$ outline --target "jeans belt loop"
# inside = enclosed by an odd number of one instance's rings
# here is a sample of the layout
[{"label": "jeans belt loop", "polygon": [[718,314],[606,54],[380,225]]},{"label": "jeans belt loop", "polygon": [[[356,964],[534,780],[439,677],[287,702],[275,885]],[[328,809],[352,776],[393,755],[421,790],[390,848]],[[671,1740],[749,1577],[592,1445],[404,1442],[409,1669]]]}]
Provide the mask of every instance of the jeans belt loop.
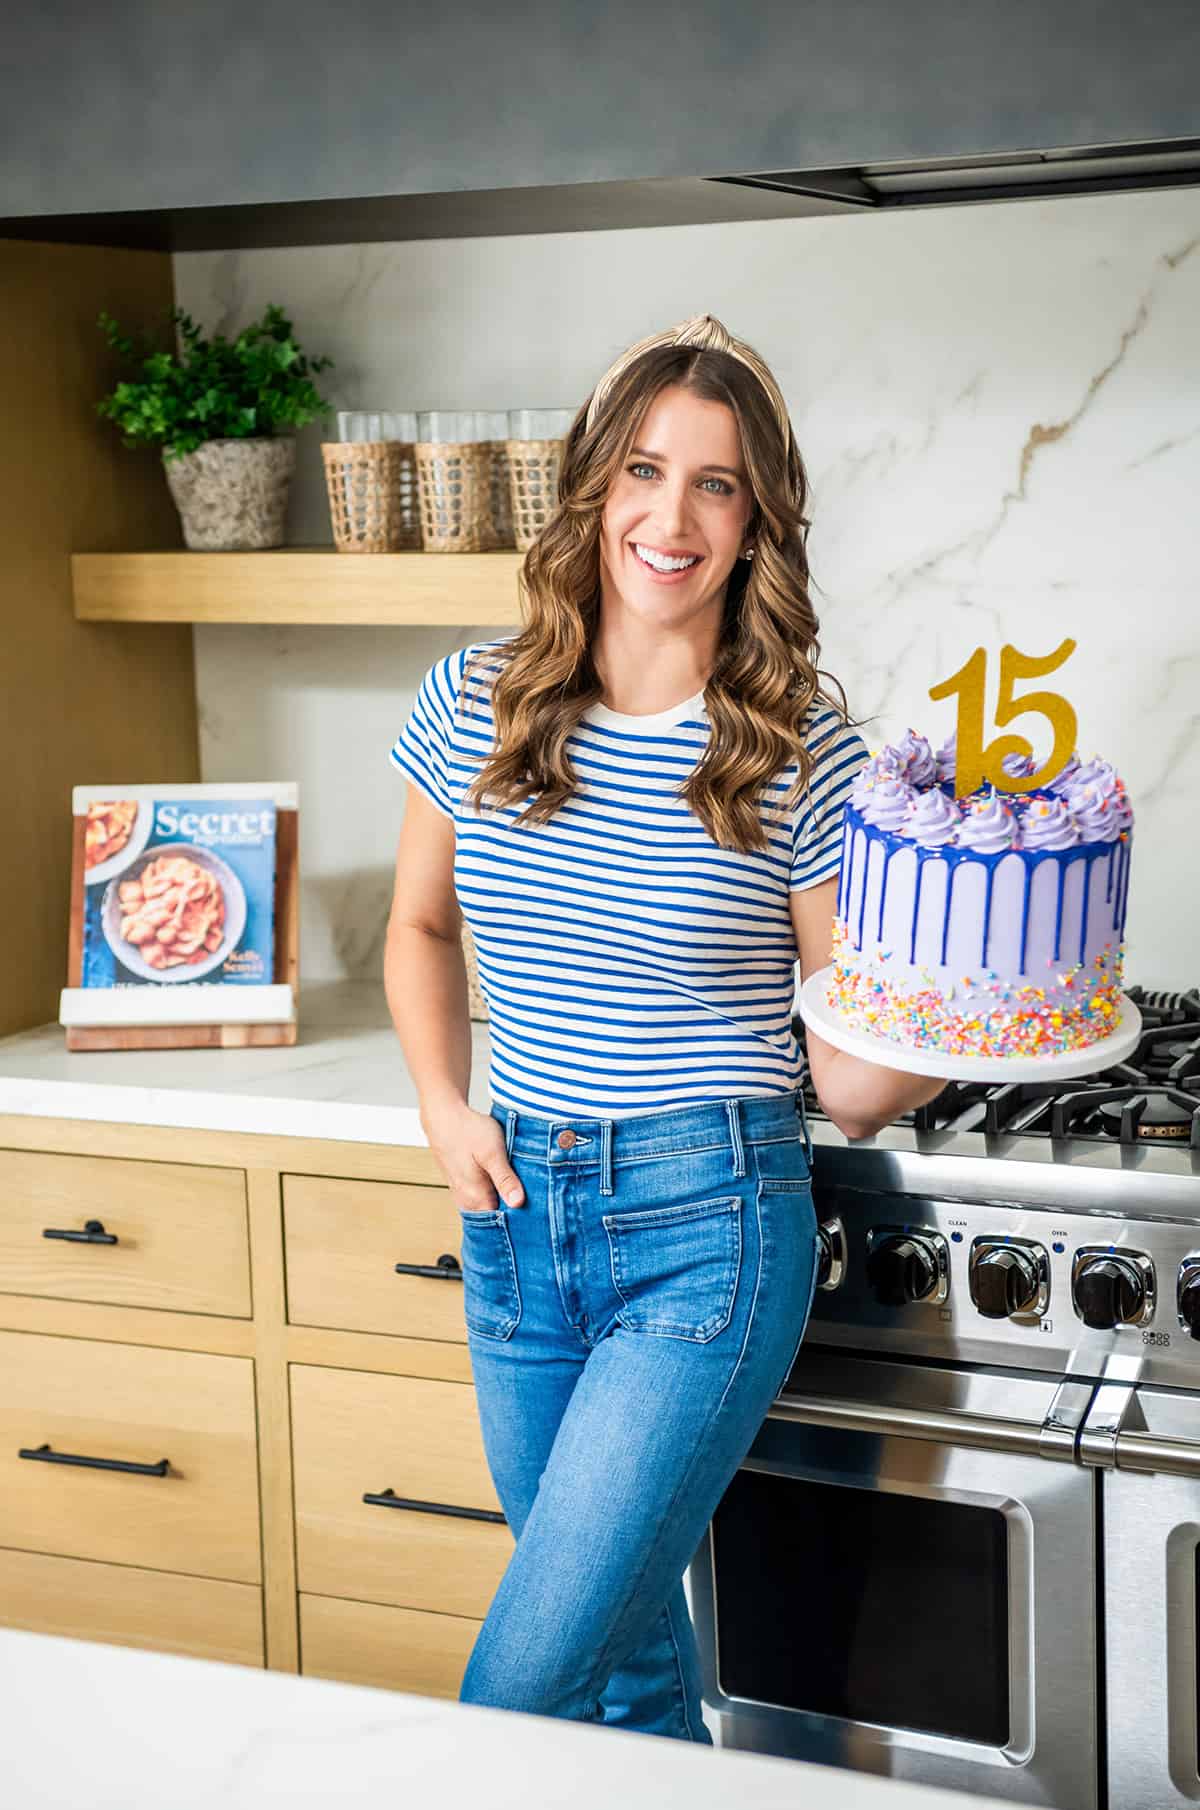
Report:
[{"label": "jeans belt loop", "polygon": [[604,1119],[601,1123],[601,1173],[600,1194],[609,1195],[613,1194],[611,1149],[613,1121]]},{"label": "jeans belt loop", "polygon": [[516,1109],[508,1108],[506,1112],[506,1126],[505,1143],[506,1155],[511,1158],[512,1151],[518,1114]]},{"label": "jeans belt loop", "polygon": [[746,1170],[739,1115],[739,1103],[735,1097],[728,1097],[725,1103],[729,1123],[734,1162],[733,1171],[736,1177],[745,1176]]}]

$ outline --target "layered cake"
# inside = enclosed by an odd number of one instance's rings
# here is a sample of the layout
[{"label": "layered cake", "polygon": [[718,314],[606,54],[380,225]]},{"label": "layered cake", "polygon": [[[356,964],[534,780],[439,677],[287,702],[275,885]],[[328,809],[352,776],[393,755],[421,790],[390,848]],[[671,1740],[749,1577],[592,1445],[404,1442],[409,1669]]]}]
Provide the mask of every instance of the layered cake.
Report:
[{"label": "layered cake", "polygon": [[[1089,1046],[1118,1028],[1133,816],[1123,782],[1106,761],[1071,758],[1060,772],[1033,792],[1007,792],[990,785],[956,798],[954,737],[935,756],[926,740],[909,729],[897,746],[887,745],[861,770],[846,807],[828,1005],[851,1028],[920,1050],[993,1057],[1051,1056]],[[1034,772],[1033,760],[1010,754],[1002,765],[1014,779]]]}]

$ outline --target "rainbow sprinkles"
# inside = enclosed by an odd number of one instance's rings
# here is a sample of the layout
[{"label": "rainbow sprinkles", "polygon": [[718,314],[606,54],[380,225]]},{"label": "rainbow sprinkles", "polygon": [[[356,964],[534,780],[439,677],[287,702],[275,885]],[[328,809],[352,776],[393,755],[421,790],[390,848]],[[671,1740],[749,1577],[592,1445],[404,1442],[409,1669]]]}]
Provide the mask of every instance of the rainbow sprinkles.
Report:
[{"label": "rainbow sprinkles", "polygon": [[[994,1057],[1053,1056],[1085,1047],[1113,1033],[1120,1011],[1133,816],[1125,786],[1109,764],[1097,758],[1082,764],[1075,753],[1056,777],[1034,791],[1005,793],[989,785],[956,799],[954,737],[934,756],[927,741],[910,729],[896,746],[887,745],[861,770],[845,809],[840,876],[827,1002],[847,1026],[914,1049]],[[1009,754],[1002,766],[1014,778],[1034,772],[1032,758]]]}]

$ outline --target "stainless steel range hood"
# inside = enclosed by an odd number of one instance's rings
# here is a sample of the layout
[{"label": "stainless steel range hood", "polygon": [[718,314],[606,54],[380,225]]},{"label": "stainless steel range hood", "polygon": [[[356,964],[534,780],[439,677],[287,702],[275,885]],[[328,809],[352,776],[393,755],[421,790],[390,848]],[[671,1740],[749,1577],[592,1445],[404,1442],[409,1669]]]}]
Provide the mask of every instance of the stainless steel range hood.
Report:
[{"label": "stainless steel range hood", "polygon": [[1200,137],[1143,143],[1065,148],[900,162],[864,164],[857,167],[761,172],[714,177],[713,181],[780,192],[839,204],[846,210],[950,205],[962,202],[1094,193],[1200,184]]}]

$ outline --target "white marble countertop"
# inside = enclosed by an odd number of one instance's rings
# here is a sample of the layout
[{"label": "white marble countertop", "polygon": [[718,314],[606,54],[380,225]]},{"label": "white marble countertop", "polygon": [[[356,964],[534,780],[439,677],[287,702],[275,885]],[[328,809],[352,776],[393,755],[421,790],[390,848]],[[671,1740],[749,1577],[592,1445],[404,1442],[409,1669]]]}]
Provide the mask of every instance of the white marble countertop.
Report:
[{"label": "white marble countertop", "polygon": [[205,1810],[260,1810],[263,1803],[286,1803],[290,1810],[411,1806],[416,1810],[522,1810],[609,1803],[627,1810],[657,1810],[686,1803],[693,1810],[797,1810],[998,1810],[1000,1801],[803,1762],[715,1749],[650,1735],[54,1635],[0,1628],[0,1774],[8,1810]]},{"label": "white marble countertop", "polygon": [[[53,1023],[0,1039],[0,1113],[424,1146],[428,1142],[418,1120],[417,1098],[387,1007],[382,982],[315,982],[301,989],[298,1042],[290,1047],[214,1050],[67,1052],[63,1027]],[[473,1021],[470,1102],[480,1112],[488,1109],[489,1032],[486,1024]]]}]

